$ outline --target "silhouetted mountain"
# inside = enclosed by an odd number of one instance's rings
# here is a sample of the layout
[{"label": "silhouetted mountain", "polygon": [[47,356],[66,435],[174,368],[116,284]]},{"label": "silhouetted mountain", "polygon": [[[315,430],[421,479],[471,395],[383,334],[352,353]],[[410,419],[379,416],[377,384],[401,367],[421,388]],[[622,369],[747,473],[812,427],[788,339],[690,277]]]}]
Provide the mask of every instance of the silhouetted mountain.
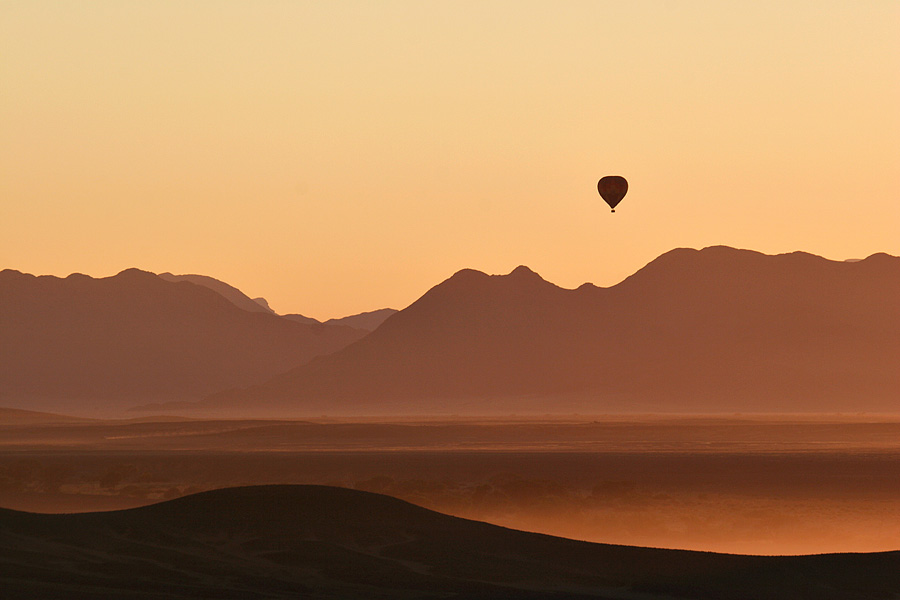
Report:
[{"label": "silhouetted mountain", "polygon": [[[217,292],[240,308],[253,312],[265,312],[271,314],[276,314],[269,306],[267,300],[261,297],[251,299],[238,289],[226,283],[211,277],[196,274],[176,275],[167,272],[159,274],[159,277],[168,281],[186,281],[209,288]],[[363,330],[367,332],[374,330],[386,319],[397,311],[387,308],[362,313],[341,318],[335,318],[324,321],[325,325],[331,325],[344,326]],[[316,324],[323,323],[315,319],[299,314],[288,314],[282,316],[290,320],[306,324]]]},{"label": "silhouetted mountain", "polygon": [[900,552],[776,557],[745,556],[596,544],[518,531],[441,514],[380,494],[318,486],[259,486],[212,491],[137,509],[100,513],[45,515],[0,509],[0,550],[4,598],[308,598],[458,598],[475,599],[652,598],[812,600],[894,598],[900,590]]},{"label": "silhouetted mountain", "polygon": [[603,289],[587,284],[573,290],[559,288],[523,266],[502,277],[471,270],[460,271],[355,344],[247,390],[227,392],[208,399],[206,406],[234,406],[251,402],[301,414],[381,413],[600,412],[611,410],[716,411],[822,411],[897,410],[900,390],[900,259],[879,253],[856,263],[836,262],[802,252],[773,256],[722,246],[702,250],[678,249],[663,255],[618,285]]},{"label": "silhouetted mountain", "polygon": [[213,290],[187,282],[170,282],[150,273],[131,268],[113,277],[97,279],[75,273],[65,278],[29,275],[10,270],[0,271],[0,402],[8,406],[79,412],[83,409],[117,408],[145,402],[197,399],[218,390],[261,381],[324,353],[334,352],[361,337],[365,332],[345,327],[299,324],[271,314],[242,310]]},{"label": "silhouetted mountain", "polygon": [[372,331],[379,327],[384,321],[398,311],[396,309],[386,308],[340,318],[335,318],[325,321],[325,324],[341,325]]},{"label": "silhouetted mountain", "polygon": [[287,314],[282,316],[283,318],[297,322],[307,324],[321,324],[322,322],[314,318],[309,317],[299,314]]},{"label": "silhouetted mountain", "polygon": [[267,300],[262,297],[252,298],[252,300],[264,308],[268,312],[275,314],[269,305]]},{"label": "silhouetted mountain", "polygon": [[228,284],[214,278],[208,276],[192,274],[175,275],[167,272],[159,274],[159,277],[167,281],[177,282],[178,281],[186,281],[212,289],[242,309],[252,312],[263,312],[271,314],[275,314],[264,298],[259,298],[251,299],[238,289]]},{"label": "silhouetted mountain", "polygon": [[[395,309],[386,308],[340,318],[333,318],[323,322],[327,325],[339,325],[351,327],[368,331],[373,331],[378,327],[389,317],[398,311]],[[315,319],[297,314],[288,314],[283,317],[303,323],[320,323]]]}]

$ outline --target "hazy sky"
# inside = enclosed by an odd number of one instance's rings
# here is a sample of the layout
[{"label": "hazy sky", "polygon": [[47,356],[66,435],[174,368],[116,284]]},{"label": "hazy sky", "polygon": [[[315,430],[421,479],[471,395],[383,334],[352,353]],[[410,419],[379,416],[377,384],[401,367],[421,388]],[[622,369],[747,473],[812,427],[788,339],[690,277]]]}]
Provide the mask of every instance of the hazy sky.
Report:
[{"label": "hazy sky", "polygon": [[[34,273],[111,275],[127,267],[211,275],[269,300],[275,310],[325,318],[388,306],[402,308],[453,272],[468,267],[501,274],[525,263],[556,284],[572,288],[586,281],[610,286],[672,247],[724,244],[772,253],[803,250],[836,259],[900,252],[900,1],[778,1],[440,2],[0,1],[0,266]],[[630,181],[630,192],[613,216],[596,193],[596,180],[607,174],[623,175]]]}]

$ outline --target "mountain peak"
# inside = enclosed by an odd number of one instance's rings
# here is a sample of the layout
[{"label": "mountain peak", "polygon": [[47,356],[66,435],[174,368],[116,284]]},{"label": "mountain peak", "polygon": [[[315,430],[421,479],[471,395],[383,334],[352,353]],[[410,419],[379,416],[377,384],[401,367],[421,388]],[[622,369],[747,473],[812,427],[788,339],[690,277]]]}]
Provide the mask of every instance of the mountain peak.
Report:
[{"label": "mountain peak", "polygon": [[252,300],[264,308],[268,312],[274,312],[269,305],[267,300],[263,297],[258,297],[256,298],[252,298]]},{"label": "mountain peak", "polygon": [[[129,281],[141,281],[160,280],[156,274],[136,268],[132,267],[123,270],[114,276],[115,279]],[[70,277],[74,276],[76,277],[81,274],[73,273]],[[91,278],[84,275],[80,275],[83,277]]]},{"label": "mountain peak", "polygon": [[523,286],[528,287],[541,284],[556,287],[543,279],[540,275],[524,265],[520,265],[505,275],[489,275],[481,271],[470,269],[462,269],[441,284],[432,289],[432,291],[450,289],[463,291],[464,290],[517,289]]},{"label": "mountain peak", "polygon": [[13,269],[4,269],[0,271],[0,279],[6,279],[11,281],[29,278],[35,278],[35,276],[31,274],[26,273]]},{"label": "mountain peak", "polygon": [[133,267],[127,268],[119,272],[117,275],[140,275],[144,276],[149,275],[154,275],[153,273],[140,269]]},{"label": "mountain peak", "polygon": [[451,276],[432,290],[448,286],[453,288],[458,287],[467,288],[478,284],[490,278],[490,276],[483,272],[473,269],[466,268],[458,271]]},{"label": "mountain peak", "polygon": [[793,269],[801,271],[810,265],[820,265],[833,262],[819,256],[800,251],[775,255],[768,255],[757,251],[721,245],[704,247],[700,250],[688,248],[676,248],[661,255],[617,285],[658,285],[660,280],[679,281],[687,285],[691,282],[710,282],[725,276],[745,276],[749,270],[756,272],[765,272],[773,268],[783,269],[782,275]]},{"label": "mountain peak", "polygon": [[871,255],[864,259],[857,262],[864,262],[870,264],[883,264],[894,263],[897,261],[898,257],[883,252],[879,252]]},{"label": "mountain peak", "polygon": [[470,280],[481,279],[488,276],[485,272],[479,271],[475,269],[467,268],[463,268],[452,275],[449,279],[457,279]]},{"label": "mountain peak", "polygon": [[524,265],[520,265],[508,274],[508,276],[513,278],[522,279],[528,278],[529,279],[537,279],[544,280],[539,274],[532,270],[528,267]]}]

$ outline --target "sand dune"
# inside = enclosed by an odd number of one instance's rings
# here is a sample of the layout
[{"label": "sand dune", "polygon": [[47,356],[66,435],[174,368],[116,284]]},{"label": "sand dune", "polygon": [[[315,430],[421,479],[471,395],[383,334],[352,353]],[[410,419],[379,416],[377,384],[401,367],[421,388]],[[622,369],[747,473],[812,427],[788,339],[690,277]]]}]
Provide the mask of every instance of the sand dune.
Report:
[{"label": "sand dune", "polygon": [[177,419],[26,423],[0,425],[0,507],[42,512],[84,512],[135,507],[211,489],[262,484],[322,484],[383,493],[445,513],[520,529],[597,542],[753,554],[799,554],[896,550],[900,532],[900,453],[900,422],[894,417],[821,415],[814,417],[640,417],[622,415],[587,419],[451,420],[426,422],[222,420]]},{"label": "sand dune", "polygon": [[133,510],[56,516],[0,510],[0,553],[5,567],[0,575],[5,598],[129,598],[164,597],[179,598],[372,598],[762,598],[779,599],[890,598],[900,591],[900,552],[792,557],[753,557],[594,544],[517,531],[443,515],[383,495],[322,486],[257,486],[208,492]]}]

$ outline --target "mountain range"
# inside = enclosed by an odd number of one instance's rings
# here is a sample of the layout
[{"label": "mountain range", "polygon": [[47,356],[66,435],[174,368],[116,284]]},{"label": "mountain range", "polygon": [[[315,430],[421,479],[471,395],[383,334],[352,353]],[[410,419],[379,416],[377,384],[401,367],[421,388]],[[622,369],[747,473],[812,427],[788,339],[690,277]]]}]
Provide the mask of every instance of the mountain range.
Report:
[{"label": "mountain range", "polygon": [[596,544],[525,532],[444,515],[380,494],[323,486],[279,485],[221,489],[130,510],[74,514],[39,514],[0,509],[0,581],[6,599],[136,598],[378,598],[555,599],[608,598],[642,600],[688,598],[697,600],[754,598],[812,600],[893,598],[900,587],[900,552],[798,556],[747,556]]},{"label": "mountain range", "polygon": [[149,402],[198,399],[221,389],[255,383],[303,363],[317,355],[333,352],[366,335],[367,331],[340,325],[303,324],[260,310],[249,312],[205,285],[183,280],[171,280],[133,268],[112,277],[97,279],[76,273],[65,278],[29,275],[10,269],[0,273],[0,404],[10,407],[74,412],[112,410]]},{"label": "mountain range", "polygon": [[195,274],[189,274],[175,275],[168,272],[157,274],[162,279],[173,282],[186,281],[212,289],[242,309],[252,312],[261,312],[271,314],[276,314],[269,306],[265,298],[250,298],[237,288],[212,277]]},{"label": "mountain range", "polygon": [[[176,275],[167,272],[159,274],[159,277],[168,281],[186,281],[212,289],[242,309],[252,312],[263,312],[271,314],[276,314],[269,306],[267,300],[261,297],[251,299],[237,288],[212,277],[194,274]],[[322,321],[299,314],[286,314],[281,316],[287,319],[307,324],[342,325],[367,331],[371,331],[375,329],[386,319],[398,310],[386,308],[338,318],[334,318]]]},{"label": "mountain range", "polygon": [[462,269],[400,312],[386,309],[322,323],[297,315],[279,316],[226,283],[204,276],[155,275],[132,268],[109,278],[34,276],[11,270],[0,271],[0,404],[13,407],[78,413],[142,405],[167,411],[189,407],[235,413],[275,413],[286,415],[584,413],[647,411],[678,412],[894,412],[900,405],[900,258],[880,253],[854,262],[828,260],[802,252],[772,256],[720,246],[699,250],[677,249],[664,254],[619,284],[604,289],[587,283],[576,289],[560,289],[523,265],[503,276]]},{"label": "mountain range", "polygon": [[310,317],[298,314],[289,314],[283,315],[284,318],[310,324],[323,323],[327,325],[343,325],[367,331],[373,331],[379,327],[386,319],[398,311],[396,309],[387,308],[365,312],[345,317],[329,319],[323,322]]},{"label": "mountain range", "polygon": [[701,250],[677,249],[663,255],[617,285],[603,289],[587,283],[576,289],[559,288],[523,266],[502,277],[464,269],[434,288],[365,337],[334,354],[319,357],[257,386],[212,395],[201,405],[213,408],[252,406],[300,414],[429,414],[641,411],[764,412],[896,411],[900,405],[900,258],[878,253],[858,262],[833,261],[801,252],[773,256],[721,246]]}]

